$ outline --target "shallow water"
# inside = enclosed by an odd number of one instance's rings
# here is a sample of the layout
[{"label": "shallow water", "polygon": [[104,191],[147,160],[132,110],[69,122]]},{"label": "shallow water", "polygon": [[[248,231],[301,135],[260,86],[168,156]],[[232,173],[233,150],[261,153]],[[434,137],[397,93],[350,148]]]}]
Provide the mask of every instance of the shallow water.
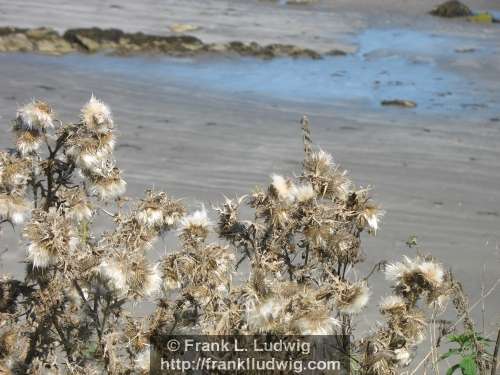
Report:
[{"label": "shallow water", "polygon": [[[216,58],[178,59],[163,57],[131,57],[127,58],[98,55],[89,56],[76,54],[59,57],[24,55],[3,55],[0,59],[27,59],[36,64],[60,64],[66,68],[96,74],[111,74],[134,80],[140,80],[158,87],[178,85],[202,91],[213,91],[253,97],[327,104],[359,103],[371,109],[380,109],[380,101],[387,99],[402,99],[416,101],[417,109],[405,110],[419,113],[440,114],[452,114],[459,110],[490,115],[498,113],[500,96],[488,80],[484,82],[447,68],[449,62],[473,54],[497,53],[495,47],[477,48],[478,41],[428,34],[416,31],[392,30],[368,30],[353,38],[359,45],[358,53],[343,57],[329,57],[319,60],[280,58],[268,61],[250,58]],[[456,49],[475,45],[475,50],[470,53],[456,53]]]}]

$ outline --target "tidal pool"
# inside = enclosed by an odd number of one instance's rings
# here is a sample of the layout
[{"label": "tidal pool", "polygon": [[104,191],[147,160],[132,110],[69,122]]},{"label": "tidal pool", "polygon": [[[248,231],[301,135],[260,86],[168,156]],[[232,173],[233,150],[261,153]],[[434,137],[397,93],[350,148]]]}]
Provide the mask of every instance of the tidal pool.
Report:
[{"label": "tidal pool", "polygon": [[[478,48],[478,40],[433,35],[416,31],[391,29],[387,30],[368,30],[353,38],[359,46],[358,52],[352,55],[326,57],[319,60],[280,58],[267,61],[253,58],[221,57],[205,57],[190,59],[182,59],[163,57],[120,57],[76,54],[57,57],[38,55],[2,55],[1,59],[29,59],[36,64],[60,64],[66,69],[74,69],[92,74],[109,74],[161,87],[181,85],[196,90],[222,92],[228,94],[323,104],[361,103],[371,109],[380,109],[380,101],[388,99],[402,99],[415,101],[418,108],[405,110],[420,113],[454,113],[458,111],[479,111],[486,115],[498,114],[500,94],[488,80],[480,81],[477,77],[448,67],[460,58],[466,58],[472,54],[498,53],[498,47],[482,45]],[[458,54],[457,49],[475,45],[471,52]]]}]

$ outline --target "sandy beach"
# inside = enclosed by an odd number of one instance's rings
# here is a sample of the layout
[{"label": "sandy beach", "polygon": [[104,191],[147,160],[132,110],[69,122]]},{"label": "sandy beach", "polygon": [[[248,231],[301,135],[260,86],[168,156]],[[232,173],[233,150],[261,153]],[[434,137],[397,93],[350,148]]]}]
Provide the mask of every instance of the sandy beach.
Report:
[{"label": "sandy beach", "polygon": [[[298,174],[303,153],[298,120],[306,113],[311,121],[314,139],[321,148],[330,152],[360,186],[372,185],[375,197],[387,212],[377,237],[365,238],[366,271],[379,259],[394,260],[415,252],[404,245],[410,235],[416,235],[422,252],[429,251],[453,270],[474,302],[500,275],[500,97],[498,82],[500,75],[500,25],[478,25],[462,20],[443,20],[426,14],[439,2],[431,1],[368,1],[320,1],[311,5],[287,6],[270,1],[206,1],[201,7],[198,1],[95,1],[79,2],[48,0],[41,3],[32,1],[0,2],[0,25],[24,27],[49,26],[61,31],[71,27],[112,27],[167,36],[171,23],[188,23],[201,28],[191,33],[206,42],[255,41],[262,43],[290,43],[322,52],[341,47],[355,57],[335,57],[327,75],[344,74],[337,85],[326,82],[322,92],[323,78],[318,79],[317,86],[307,85],[308,79],[293,81],[285,74],[272,81],[247,80],[244,69],[231,77],[229,70],[240,65],[233,59],[222,64],[214,58],[173,62],[156,57],[114,58],[103,56],[50,57],[26,54],[0,54],[0,148],[10,146],[9,122],[15,115],[16,107],[35,97],[49,101],[63,120],[72,121],[92,92],[111,106],[120,134],[116,155],[128,183],[128,195],[137,196],[150,185],[185,199],[190,207],[221,202],[224,194],[231,197],[247,194],[255,185],[267,185],[271,173]],[[1,271],[17,274],[22,271],[23,247],[16,244],[10,228],[5,227],[2,239],[9,250],[2,255]],[[486,301],[486,326],[497,329],[500,322],[500,293],[497,289]],[[394,94],[417,101],[417,109],[381,107],[379,98],[394,99]],[[394,71],[366,73],[376,61],[404,61]],[[472,9],[500,11],[500,3],[476,0],[467,2]],[[213,67],[219,78],[230,77],[240,84],[226,85],[208,78]],[[383,295],[387,288],[380,276],[374,276],[375,295]],[[418,82],[427,79],[433,82],[429,91],[421,90]],[[171,244],[167,241],[155,250],[161,254]],[[423,43],[408,47],[401,38]],[[475,318],[481,320],[480,310],[475,310]],[[269,66],[279,71],[283,65]],[[357,89],[356,82],[366,82]]]}]

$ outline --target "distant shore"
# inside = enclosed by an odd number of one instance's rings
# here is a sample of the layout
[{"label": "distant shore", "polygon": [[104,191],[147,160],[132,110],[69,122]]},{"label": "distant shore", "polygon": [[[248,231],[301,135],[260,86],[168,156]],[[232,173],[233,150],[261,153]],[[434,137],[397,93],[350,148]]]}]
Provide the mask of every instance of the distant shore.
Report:
[{"label": "distant shore", "polygon": [[[279,44],[261,45],[255,42],[245,43],[238,41],[233,41],[226,43],[215,43],[207,44],[195,37],[188,35],[179,35],[165,36],[145,34],[141,32],[133,33],[126,33],[119,29],[103,29],[96,27],[90,28],[68,29],[62,34],[49,27],[32,28],[0,27],[0,52],[32,52],[53,55],[62,55],[75,52],[90,53],[97,53],[101,52],[124,56],[143,54],[165,55],[179,57],[189,57],[201,55],[230,55],[247,56],[268,59],[279,57],[286,57],[319,59],[323,56],[314,50],[287,44]],[[346,51],[338,50],[332,50],[325,53],[325,55],[346,55]]]}]

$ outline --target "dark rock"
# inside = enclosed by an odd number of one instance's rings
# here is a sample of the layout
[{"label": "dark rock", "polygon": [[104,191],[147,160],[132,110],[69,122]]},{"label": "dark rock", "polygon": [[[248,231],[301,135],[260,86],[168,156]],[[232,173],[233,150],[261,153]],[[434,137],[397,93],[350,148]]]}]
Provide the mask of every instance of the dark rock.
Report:
[{"label": "dark rock", "polygon": [[74,43],[78,43],[78,37],[84,37],[97,42],[101,43],[105,41],[107,42],[111,41],[119,44],[119,40],[123,37],[124,33],[122,30],[116,29],[103,29],[94,27],[92,28],[81,28],[69,29],[64,33],[63,37],[68,41]]},{"label": "dark rock", "polygon": [[483,216],[493,216],[497,217],[500,216],[499,212],[495,211],[477,211],[477,214]]},{"label": "dark rock", "polygon": [[37,85],[36,87],[47,91],[51,91],[55,90],[55,88],[51,86],[45,85]]},{"label": "dark rock", "polygon": [[334,49],[329,51],[324,55],[329,56],[346,56],[348,53],[345,51],[338,49]]},{"label": "dark rock", "polygon": [[459,1],[455,0],[450,0],[443,3],[431,11],[430,14],[436,16],[448,18],[463,17],[472,16],[472,12],[469,7],[468,7]]},{"label": "dark rock", "polygon": [[60,38],[60,37],[59,33],[55,30],[51,28],[45,27],[39,27],[41,28],[36,28],[27,30],[24,32],[25,34],[30,40],[37,41],[45,39],[49,39]]},{"label": "dark rock", "polygon": [[461,106],[464,109],[468,109],[477,110],[481,109],[488,108],[488,105],[481,103],[462,103]]},{"label": "dark rock", "polygon": [[476,51],[476,49],[472,47],[465,47],[463,48],[459,48],[455,49],[455,52],[458,53],[471,53]]},{"label": "dark rock", "polygon": [[30,52],[34,50],[34,45],[25,34],[21,33],[13,33],[11,34],[7,34],[0,37],[0,52]]},{"label": "dark rock", "polygon": [[29,29],[13,27],[8,26],[6,27],[0,27],[0,37],[9,35],[13,34],[22,33],[26,33],[28,30]]},{"label": "dark rock", "polygon": [[414,101],[408,100],[395,99],[393,100],[383,100],[381,103],[382,106],[396,106],[406,108],[413,108],[417,107],[417,105]]},{"label": "dark rock", "polygon": [[233,52],[243,56],[252,56],[266,59],[270,59],[278,57],[292,57],[296,58],[305,57],[315,59],[320,59],[321,55],[315,51],[287,44],[273,44],[262,46],[255,42],[252,42],[248,44],[238,41],[234,41],[225,45],[226,52]]},{"label": "dark rock", "polygon": [[60,55],[65,54],[76,51],[75,47],[61,37],[57,37],[53,39],[43,39],[35,42],[35,50],[42,53],[54,55]]},{"label": "dark rock", "polygon": [[[236,41],[225,44],[206,44],[196,37],[187,35],[177,35],[169,36],[151,35],[140,32],[134,33],[126,33],[119,29],[83,28],[68,29],[62,36],[55,30],[47,28],[23,29],[3,26],[0,30],[0,52],[35,51],[50,54],[63,54],[78,51],[91,53],[100,52],[109,52],[121,55],[127,55],[143,53],[156,54],[165,54],[175,56],[191,56],[195,54],[211,52],[219,54],[234,53],[243,56],[249,56],[267,59],[278,57],[308,58],[319,59],[323,56],[313,50],[292,45],[284,44],[273,44],[262,46],[255,42],[247,43]],[[344,54],[343,51],[333,51],[336,55]]]}]

